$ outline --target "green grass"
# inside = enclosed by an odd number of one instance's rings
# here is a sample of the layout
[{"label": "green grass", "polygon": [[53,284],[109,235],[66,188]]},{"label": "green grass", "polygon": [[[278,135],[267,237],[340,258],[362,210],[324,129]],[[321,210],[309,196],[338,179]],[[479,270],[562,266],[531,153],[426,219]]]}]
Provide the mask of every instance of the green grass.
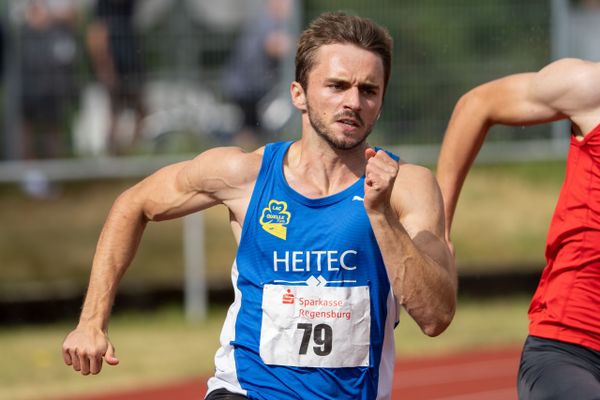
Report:
[{"label": "green grass", "polygon": [[[62,185],[58,198],[46,200],[38,200],[27,197],[17,187],[9,186],[0,188],[0,265],[0,286],[8,286],[28,282],[69,282],[77,286],[81,291],[85,290],[97,238],[114,199],[133,182],[129,181],[115,181]],[[148,224],[138,253],[123,282],[123,286],[141,287],[148,285],[179,286],[183,277],[182,220]],[[229,229],[227,210],[223,207],[217,207],[205,212],[208,276],[209,280],[228,280],[229,269],[235,253],[235,243]]]},{"label": "green grass", "polygon": [[423,335],[417,325],[406,313],[402,314],[400,326],[396,330],[396,344],[397,352],[400,357],[405,356],[437,355],[447,353],[465,351],[481,348],[515,346],[521,345],[527,333],[527,313],[529,300],[529,296],[513,296],[515,297],[499,298],[483,300],[465,299],[460,300],[454,320],[447,330],[441,336],[432,338]]},{"label": "green grass", "polygon": [[457,264],[462,271],[473,270],[484,271],[491,268],[510,269],[526,267],[540,269],[544,266],[544,248],[547,231],[564,175],[564,161],[504,165],[476,166],[470,173],[465,183],[455,215],[452,232],[452,239],[456,248]]},{"label": "green grass", "polygon": [[[168,307],[154,313],[131,313],[116,315],[111,322],[110,336],[121,362],[117,367],[105,366],[100,375],[83,377],[63,364],[60,349],[62,341],[75,322],[36,327],[0,328],[0,353],[5,361],[0,364],[0,399],[23,400],[32,400],[46,397],[82,393],[88,394],[164,383],[175,380],[212,374],[214,353],[218,346],[218,336],[227,309],[220,307],[212,309],[208,320],[201,324],[187,324],[181,310],[176,307]],[[461,301],[454,321],[446,332],[435,338],[425,337],[406,313],[402,314],[400,326],[396,329],[396,343],[398,357],[437,355],[480,348],[520,346],[526,334],[526,313],[528,299],[517,297],[498,300],[476,301]]]}]

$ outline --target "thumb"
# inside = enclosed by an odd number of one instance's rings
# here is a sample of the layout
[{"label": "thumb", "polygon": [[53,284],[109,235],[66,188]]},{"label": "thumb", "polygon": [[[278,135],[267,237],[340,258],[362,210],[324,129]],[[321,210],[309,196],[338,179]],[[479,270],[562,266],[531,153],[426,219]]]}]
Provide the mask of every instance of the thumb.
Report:
[{"label": "thumb", "polygon": [[115,357],[115,350],[112,344],[109,342],[107,351],[106,352],[104,358],[105,356],[105,361],[110,365],[117,365],[119,364],[119,360]]},{"label": "thumb", "polygon": [[377,154],[376,150],[370,147],[368,147],[365,151],[365,159],[368,160],[373,157]]}]

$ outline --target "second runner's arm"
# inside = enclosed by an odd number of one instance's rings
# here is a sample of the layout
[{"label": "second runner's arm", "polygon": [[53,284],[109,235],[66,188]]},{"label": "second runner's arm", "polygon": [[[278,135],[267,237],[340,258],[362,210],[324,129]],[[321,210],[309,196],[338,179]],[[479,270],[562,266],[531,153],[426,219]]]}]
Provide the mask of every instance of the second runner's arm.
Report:
[{"label": "second runner's arm", "polygon": [[480,85],[468,92],[460,98],[454,109],[445,134],[437,164],[437,178],[443,195],[446,225],[446,237],[449,241],[452,223],[459,195],[468,172],[480,149],[491,126],[496,124],[515,125],[528,125],[556,120],[566,117],[556,107],[556,100],[565,90],[562,78],[558,76],[565,66],[558,63],[537,73],[525,73],[512,75]]}]

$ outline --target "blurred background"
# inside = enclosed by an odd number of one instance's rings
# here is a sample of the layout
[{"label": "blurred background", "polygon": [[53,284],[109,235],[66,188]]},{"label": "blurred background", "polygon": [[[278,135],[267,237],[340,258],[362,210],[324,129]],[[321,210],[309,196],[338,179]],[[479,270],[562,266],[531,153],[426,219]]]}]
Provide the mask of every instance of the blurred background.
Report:
[{"label": "blurred background", "polygon": [[[568,56],[600,60],[600,2],[591,0],[451,0],[447,1],[337,0],[4,0],[0,6],[0,349],[6,360],[0,368],[0,399],[54,398],[210,374],[220,326],[232,294],[229,272],[236,248],[228,228],[226,210],[218,208],[180,220],[150,225],[139,253],[121,285],[110,335],[126,363],[93,379],[78,377],[61,364],[60,343],[76,323],[87,282],[96,240],[114,198],[127,187],[165,164],[185,159],[216,145],[237,145],[251,150],[269,141],[298,138],[300,120],[289,99],[296,37],[306,24],[323,11],[341,10],[371,18],[388,28],[395,41],[393,70],[382,115],[369,143],[389,148],[407,160],[433,168],[449,116],[460,95],[478,84],[511,73],[537,70],[552,60]],[[495,127],[468,180],[458,206],[453,234],[461,283],[459,311],[455,322],[441,338],[425,339],[406,318],[399,333],[399,355],[457,351],[475,346],[519,345],[526,335],[526,305],[543,266],[545,234],[562,179],[569,129],[562,123],[531,127]]]}]

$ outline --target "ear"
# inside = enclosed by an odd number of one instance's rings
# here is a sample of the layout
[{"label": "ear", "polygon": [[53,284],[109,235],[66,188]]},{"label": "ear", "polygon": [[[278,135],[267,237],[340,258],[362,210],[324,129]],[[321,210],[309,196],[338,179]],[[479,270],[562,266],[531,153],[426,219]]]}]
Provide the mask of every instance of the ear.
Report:
[{"label": "ear", "polygon": [[290,90],[292,102],[295,107],[301,111],[307,111],[306,102],[306,94],[301,84],[296,81],[291,83]]}]

